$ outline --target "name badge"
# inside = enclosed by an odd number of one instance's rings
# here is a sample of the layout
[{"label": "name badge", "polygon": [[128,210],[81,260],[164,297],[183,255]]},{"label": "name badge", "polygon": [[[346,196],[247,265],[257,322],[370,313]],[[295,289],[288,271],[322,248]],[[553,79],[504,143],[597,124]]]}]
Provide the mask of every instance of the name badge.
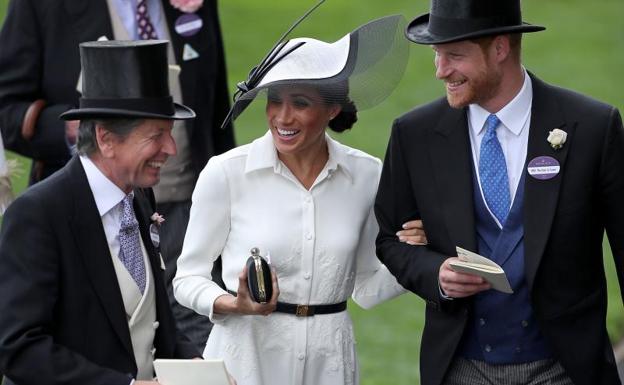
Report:
[{"label": "name badge", "polygon": [[201,29],[203,25],[203,21],[200,17],[193,13],[181,15],[175,22],[175,31],[179,34],[185,37],[191,36],[196,34]]},{"label": "name badge", "polygon": [[527,170],[529,174],[534,178],[540,180],[546,180],[554,178],[560,171],[560,165],[558,161],[554,158],[549,156],[540,156],[533,159],[529,162]]}]

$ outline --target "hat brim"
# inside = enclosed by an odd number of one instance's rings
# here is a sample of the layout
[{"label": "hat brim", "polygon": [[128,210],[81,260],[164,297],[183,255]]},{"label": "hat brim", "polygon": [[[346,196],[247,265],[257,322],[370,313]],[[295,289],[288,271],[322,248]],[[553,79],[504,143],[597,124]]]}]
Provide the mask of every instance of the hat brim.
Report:
[{"label": "hat brim", "polygon": [[449,36],[444,36],[432,34],[428,29],[429,23],[429,14],[427,13],[416,18],[408,25],[405,31],[406,38],[414,43],[427,45],[448,43],[471,39],[487,36],[514,33],[527,33],[541,31],[547,29],[544,27],[523,22],[521,25],[509,26],[480,30],[464,34]]},{"label": "hat brim", "polygon": [[178,103],[174,103],[174,115],[159,114],[141,111],[111,108],[80,108],[68,110],[59,116],[60,119],[65,120],[101,119],[122,118],[146,118],[153,119],[176,120],[186,120],[195,118],[196,116],[195,112],[188,107]]}]

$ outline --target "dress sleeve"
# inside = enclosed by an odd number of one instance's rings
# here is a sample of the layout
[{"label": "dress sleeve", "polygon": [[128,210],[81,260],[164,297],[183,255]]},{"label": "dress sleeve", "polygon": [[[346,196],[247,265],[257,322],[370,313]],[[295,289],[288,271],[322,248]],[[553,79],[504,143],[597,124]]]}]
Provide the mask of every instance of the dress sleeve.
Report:
[{"label": "dress sleeve", "polygon": [[[374,196],[372,196],[368,215],[365,223],[361,231],[356,256],[356,262],[357,266],[356,273],[355,285],[352,297],[355,302],[362,307],[368,309],[384,301],[388,300],[406,292],[406,290],[398,283],[396,279],[375,255],[375,241],[378,231],[378,226],[375,216],[372,203]],[[377,179],[379,179],[380,169],[377,174]]]},{"label": "dress sleeve", "polygon": [[173,280],[174,294],[179,303],[203,315],[208,316],[214,324],[224,320],[226,316],[213,314],[213,305],[217,297],[228,293],[211,280],[211,272],[215,261],[221,253],[225,245],[230,229],[230,195],[228,183],[223,164],[219,157],[212,157],[207,165],[200,175],[193,194],[189,222],[184,241],[182,252],[177,263],[177,273]]}]

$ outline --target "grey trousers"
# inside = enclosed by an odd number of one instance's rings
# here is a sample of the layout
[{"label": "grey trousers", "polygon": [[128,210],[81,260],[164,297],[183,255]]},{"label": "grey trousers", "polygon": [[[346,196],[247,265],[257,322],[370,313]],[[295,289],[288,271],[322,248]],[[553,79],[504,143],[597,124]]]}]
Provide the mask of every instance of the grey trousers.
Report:
[{"label": "grey trousers", "polygon": [[504,365],[494,365],[481,361],[471,360],[458,357],[453,360],[450,368],[445,377],[444,385],[573,385],[573,383],[567,375],[563,367],[556,360],[542,360],[528,363]]},{"label": "grey trousers", "polygon": [[159,233],[161,254],[165,263],[165,279],[167,292],[174,317],[181,332],[187,336],[196,347],[200,353],[203,353],[207,339],[212,328],[212,324],[207,317],[200,315],[189,309],[179,304],[174,298],[173,293],[172,281],[177,270],[177,260],[181,252],[189,218],[191,201],[157,203],[157,211],[165,218],[165,222],[161,226]]}]

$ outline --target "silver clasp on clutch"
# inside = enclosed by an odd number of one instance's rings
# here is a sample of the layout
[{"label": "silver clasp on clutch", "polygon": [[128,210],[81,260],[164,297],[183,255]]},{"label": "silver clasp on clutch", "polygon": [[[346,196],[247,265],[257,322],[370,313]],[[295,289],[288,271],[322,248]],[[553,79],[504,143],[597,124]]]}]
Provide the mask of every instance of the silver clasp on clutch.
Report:
[{"label": "silver clasp on clutch", "polygon": [[257,279],[258,284],[258,288],[259,300],[262,304],[267,302],[265,285],[264,276],[262,268],[261,258],[259,254],[260,250],[256,247],[253,247],[250,251],[252,257],[254,261]]}]

